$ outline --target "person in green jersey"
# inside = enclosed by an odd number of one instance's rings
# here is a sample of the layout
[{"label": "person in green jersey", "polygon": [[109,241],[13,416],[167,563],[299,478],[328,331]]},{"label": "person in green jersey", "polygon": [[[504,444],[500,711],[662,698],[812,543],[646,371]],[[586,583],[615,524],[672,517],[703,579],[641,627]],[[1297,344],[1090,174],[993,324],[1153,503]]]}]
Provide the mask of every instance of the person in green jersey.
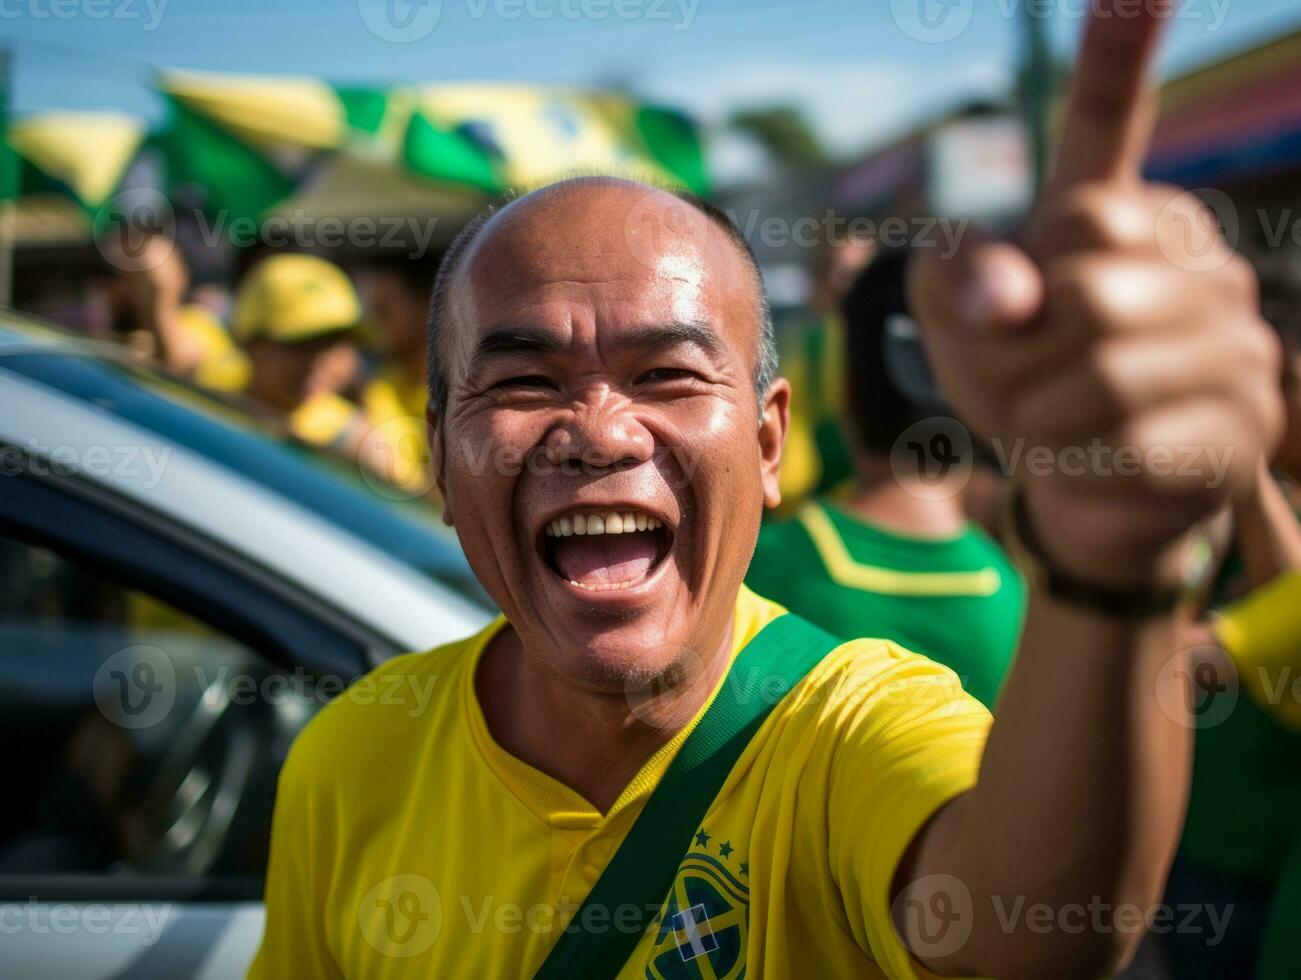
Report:
[{"label": "person in green jersey", "polygon": [[[1196,980],[1233,974],[1267,980],[1286,980],[1301,973],[1301,943],[1295,923],[1301,912],[1301,707],[1293,681],[1301,675],[1301,638],[1296,631],[1297,577],[1301,572],[1301,537],[1294,500],[1286,491],[1301,484],[1301,276],[1286,268],[1261,277],[1262,312],[1279,332],[1285,348],[1283,390],[1287,415],[1285,434],[1270,467],[1262,467],[1255,484],[1232,501],[1232,536],[1211,587],[1205,617],[1189,627],[1182,645],[1209,660],[1194,667],[1204,675],[1197,692],[1194,767],[1186,822],[1167,892],[1168,906],[1197,905],[1215,910],[1225,924],[1219,936],[1209,930],[1171,931],[1162,944],[1174,976]],[[1214,658],[1226,655],[1231,664],[1224,674]]]},{"label": "person in green jersey", "polygon": [[[848,426],[855,443],[855,478],[838,497],[817,496],[803,503],[792,519],[763,528],[747,579],[748,586],[837,635],[890,637],[952,668],[969,692],[992,708],[1017,642],[1024,608],[1024,584],[999,545],[965,517],[959,492],[968,466],[945,462],[965,432],[934,394],[914,323],[907,317],[904,285],[908,252],[896,249],[881,254],[857,279],[841,303],[847,330],[846,371],[856,382],[848,388]],[[910,446],[923,448],[922,467]]]}]

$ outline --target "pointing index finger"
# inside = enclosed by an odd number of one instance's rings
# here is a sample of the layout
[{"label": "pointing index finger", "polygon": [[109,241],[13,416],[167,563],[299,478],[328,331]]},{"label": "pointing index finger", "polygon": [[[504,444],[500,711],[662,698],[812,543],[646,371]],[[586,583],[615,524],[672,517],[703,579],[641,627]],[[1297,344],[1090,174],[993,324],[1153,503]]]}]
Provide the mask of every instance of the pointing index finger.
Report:
[{"label": "pointing index finger", "polygon": [[1086,28],[1053,172],[1052,186],[1062,188],[1085,182],[1137,180],[1147,151],[1153,123],[1153,103],[1148,92],[1148,82],[1160,35],[1174,8],[1174,0],[1091,0],[1092,15]]}]

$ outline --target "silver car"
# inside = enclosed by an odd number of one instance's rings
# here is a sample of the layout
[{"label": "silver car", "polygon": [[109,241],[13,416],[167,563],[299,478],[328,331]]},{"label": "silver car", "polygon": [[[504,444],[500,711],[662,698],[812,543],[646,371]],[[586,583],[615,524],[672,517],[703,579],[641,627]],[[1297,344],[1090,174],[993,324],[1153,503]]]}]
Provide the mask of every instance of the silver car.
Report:
[{"label": "silver car", "polygon": [[357,471],[272,436],[240,410],[166,377],[132,366],[119,355],[9,314],[0,315],[0,731],[4,737],[4,807],[0,809],[0,976],[10,978],[242,977],[258,945],[264,919],[261,897],[277,774],[291,740],[318,708],[365,670],[400,652],[427,648],[478,630],[493,614],[455,542],[426,503],[396,503],[381,485],[362,480]]}]

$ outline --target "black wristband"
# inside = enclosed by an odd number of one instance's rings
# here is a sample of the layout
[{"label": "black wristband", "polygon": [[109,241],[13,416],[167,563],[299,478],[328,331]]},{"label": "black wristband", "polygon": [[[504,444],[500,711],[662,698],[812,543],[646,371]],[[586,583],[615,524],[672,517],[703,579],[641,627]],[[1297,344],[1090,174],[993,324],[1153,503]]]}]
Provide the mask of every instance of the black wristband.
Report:
[{"label": "black wristband", "polygon": [[1015,562],[1032,585],[1037,585],[1058,601],[1114,620],[1133,622],[1169,615],[1180,603],[1185,593],[1183,586],[1121,587],[1091,582],[1061,568],[1049,558],[1030,517],[1024,492],[1020,485],[1013,483],[1006,494],[1002,520],[1004,543]]}]

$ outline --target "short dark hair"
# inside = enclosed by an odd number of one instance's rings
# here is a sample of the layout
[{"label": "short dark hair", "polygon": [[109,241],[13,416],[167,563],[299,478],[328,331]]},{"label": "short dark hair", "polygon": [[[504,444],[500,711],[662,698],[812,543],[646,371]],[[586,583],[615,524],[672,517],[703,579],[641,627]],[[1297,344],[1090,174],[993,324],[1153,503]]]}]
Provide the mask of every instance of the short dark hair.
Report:
[{"label": "short dark hair", "polygon": [[383,275],[390,275],[399,281],[404,289],[423,298],[428,297],[437,273],[438,263],[434,256],[417,258],[398,253],[379,255],[365,263],[364,270]]},{"label": "short dark hair", "polygon": [[908,249],[891,249],[881,252],[857,277],[840,304],[846,333],[847,398],[852,434],[861,450],[869,454],[888,456],[904,431],[922,419],[951,416],[931,376],[916,323],[910,318],[906,293]]},{"label": "short dark hair", "polygon": [[1289,351],[1301,348],[1301,263],[1287,259],[1263,266],[1258,270],[1262,316],[1279,333]]},{"label": "short dark hair", "polygon": [[[440,342],[447,321],[450,289],[468,251],[491,219],[506,206],[525,195],[514,193],[503,196],[476,214],[454,239],[443,256],[434,283],[428,327],[427,348],[427,378],[431,402],[441,418],[449,393],[440,353]],[[700,211],[715,225],[723,230],[745,257],[753,273],[760,309],[759,351],[754,380],[761,416],[765,396],[777,373],[777,356],[773,321],[763,284],[762,275],[755,253],[737,225],[723,210],[695,194],[680,189],[662,188],[666,192]],[[547,186],[552,187],[603,179],[589,177],[575,177]]]}]

